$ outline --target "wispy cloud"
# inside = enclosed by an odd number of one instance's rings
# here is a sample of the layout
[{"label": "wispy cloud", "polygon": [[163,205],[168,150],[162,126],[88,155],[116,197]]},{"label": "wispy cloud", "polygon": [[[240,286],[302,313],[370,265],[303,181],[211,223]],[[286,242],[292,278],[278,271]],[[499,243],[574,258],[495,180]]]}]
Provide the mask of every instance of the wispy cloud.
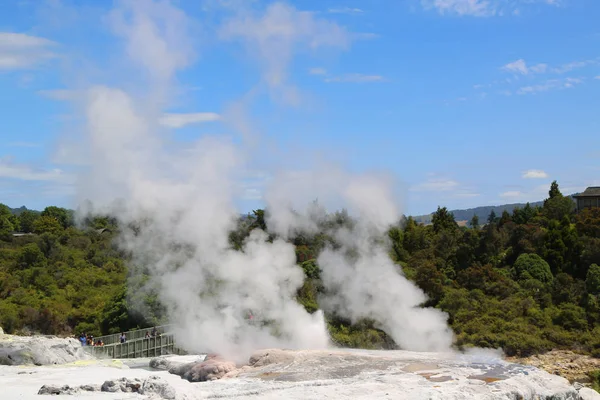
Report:
[{"label": "wispy cloud", "polygon": [[338,14],[362,14],[364,11],[362,9],[358,8],[344,7],[340,7],[342,8],[329,8],[328,11],[329,13]]},{"label": "wispy cloud", "polygon": [[166,114],[160,119],[160,123],[164,126],[171,128],[180,128],[191,124],[207,122],[216,121],[221,119],[219,114],[207,112],[208,113],[185,113],[175,114],[177,113]]},{"label": "wispy cloud", "polygon": [[325,75],[327,74],[327,70],[323,68],[319,67],[309,68],[309,74],[314,75]]},{"label": "wispy cloud", "polygon": [[500,194],[500,197],[504,198],[508,198],[515,199],[523,197],[525,195],[520,191],[507,191]]},{"label": "wispy cloud", "polygon": [[497,11],[493,3],[488,0],[422,0],[421,3],[425,9],[436,9],[441,14],[455,14],[461,16],[469,16],[482,17],[495,15]]},{"label": "wispy cloud", "polygon": [[558,73],[562,73],[569,72],[575,69],[583,68],[590,65],[596,65],[599,63],[598,60],[586,60],[584,61],[576,61],[561,65],[561,66],[553,68],[552,72]]},{"label": "wispy cloud", "polygon": [[333,48],[347,48],[353,39],[346,29],[332,21],[322,18],[317,18],[314,13],[298,10],[292,6],[282,3],[274,3],[269,5],[263,15],[249,15],[241,12],[235,17],[226,21],[219,30],[219,36],[225,40],[240,40],[246,45],[248,52],[262,67],[263,80],[268,86],[272,93],[287,103],[295,104],[299,101],[296,89],[288,82],[289,66],[299,48],[317,49],[326,47]]},{"label": "wispy cloud", "polygon": [[48,170],[40,169],[36,169],[29,165],[25,164],[17,164],[8,159],[0,159],[0,178],[4,178],[31,181],[49,181],[66,183],[72,181],[72,176],[59,169],[52,169]]},{"label": "wispy cloud", "polygon": [[56,54],[49,49],[56,46],[56,43],[47,39],[20,33],[4,32],[0,32],[0,71],[28,68],[33,67],[48,59],[56,57]]},{"label": "wispy cloud", "polygon": [[502,69],[508,72],[516,73],[520,74],[525,75],[532,73],[544,73],[548,69],[548,65],[543,63],[536,64],[531,66],[527,66],[527,64],[524,59],[520,59],[513,62],[507,64],[502,67]]},{"label": "wispy cloud", "polygon": [[521,188],[523,187],[516,188],[500,193],[499,196],[503,201],[520,202],[530,202],[539,201],[545,199],[548,195],[548,191],[550,187],[550,182],[546,182],[529,188]]},{"label": "wispy cloud", "polygon": [[548,80],[543,83],[535,85],[523,86],[517,90],[517,94],[523,95],[540,93],[552,90],[573,88],[575,86],[583,83],[583,78],[567,78],[565,79],[554,79]]},{"label": "wispy cloud", "polygon": [[338,82],[365,83],[374,82],[381,82],[386,81],[384,77],[380,75],[368,75],[356,73],[351,73],[349,74],[345,74],[337,76],[332,76],[327,78],[326,77],[324,81],[329,83]]},{"label": "wispy cloud", "polygon": [[528,170],[523,172],[522,177],[524,179],[537,179],[548,178],[548,174],[545,171],[541,170],[537,170],[531,169],[533,170]]},{"label": "wispy cloud", "polygon": [[413,186],[409,189],[412,191],[419,192],[444,192],[454,190],[459,187],[459,183],[456,181],[451,179],[435,178],[431,178],[426,181]]},{"label": "wispy cloud", "polygon": [[548,72],[560,74],[591,65],[595,65],[600,64],[598,60],[573,61],[556,67],[552,67],[545,63],[539,63],[534,65],[528,66],[524,59],[519,59],[500,67],[504,71],[522,75],[545,73]]},{"label": "wispy cloud", "polygon": [[510,15],[517,16],[521,14],[522,10],[519,6],[525,6],[533,3],[537,3],[556,6],[560,4],[562,0],[517,0],[513,1],[501,0],[421,0],[422,6],[427,10],[436,9],[441,15],[450,15],[478,17],[505,16]]}]

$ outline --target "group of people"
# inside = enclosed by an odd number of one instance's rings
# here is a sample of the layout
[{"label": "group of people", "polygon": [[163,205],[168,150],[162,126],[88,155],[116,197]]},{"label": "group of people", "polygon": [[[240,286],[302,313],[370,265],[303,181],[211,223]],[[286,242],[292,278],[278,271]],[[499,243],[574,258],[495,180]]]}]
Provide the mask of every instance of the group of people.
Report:
[{"label": "group of people", "polygon": [[81,342],[82,346],[103,346],[104,344],[102,340],[100,339],[94,341],[94,336],[92,335],[86,334],[82,332],[79,337],[78,340]]},{"label": "group of people", "polygon": [[160,336],[160,333],[158,332],[156,327],[153,327],[152,331],[151,332],[147,331],[144,338],[147,339],[151,338],[152,337],[156,337]]},{"label": "group of people", "polygon": [[[101,339],[94,341],[94,336],[89,334],[81,333],[78,339],[81,342],[82,346],[103,346],[104,344]],[[160,335],[156,327],[153,327],[152,331],[146,331],[144,339],[149,339],[152,337],[159,337]],[[128,340],[124,332],[121,332],[119,339],[120,343],[124,343]]]}]

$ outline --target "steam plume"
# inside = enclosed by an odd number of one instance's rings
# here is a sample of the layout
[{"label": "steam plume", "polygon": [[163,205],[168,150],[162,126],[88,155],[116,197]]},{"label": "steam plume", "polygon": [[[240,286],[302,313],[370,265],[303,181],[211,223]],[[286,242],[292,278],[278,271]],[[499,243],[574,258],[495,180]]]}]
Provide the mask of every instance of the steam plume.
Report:
[{"label": "steam plume", "polygon": [[[124,39],[126,51],[132,62],[143,74],[147,96],[103,86],[93,86],[86,91],[85,114],[87,124],[85,140],[90,163],[81,180],[80,198],[94,199],[94,211],[116,216],[124,230],[118,242],[133,255],[132,269],[135,275],[143,271],[151,277],[146,286],[156,288],[172,322],[177,325],[177,342],[190,351],[212,351],[240,360],[259,347],[323,348],[330,345],[322,311],[310,315],[293,299],[305,276],[296,263],[294,247],[283,239],[295,232],[315,232],[322,210],[312,208],[302,212],[290,212],[295,203],[319,196],[327,203],[346,207],[358,217],[353,229],[341,228],[331,232],[342,249],[327,248],[319,257],[324,283],[332,295],[323,301],[324,307],[355,320],[365,317],[373,318],[403,347],[415,350],[446,350],[452,341],[442,313],[417,307],[426,299],[423,292],[408,281],[387,256],[385,243],[380,241],[387,228],[398,220],[399,214],[390,190],[390,179],[378,176],[353,176],[339,169],[329,168],[307,173],[284,173],[275,179],[265,195],[269,212],[268,226],[282,238],[270,242],[264,232],[254,229],[240,252],[230,249],[228,238],[238,216],[234,203],[241,190],[239,182],[250,169],[251,157],[231,137],[203,136],[194,143],[178,144],[170,140],[161,119],[164,105],[168,103],[176,72],[195,58],[185,28],[188,23],[186,15],[166,1],[122,1],[111,14],[112,28]],[[271,42],[285,55],[283,62],[265,53],[265,78],[271,90],[282,86],[296,40],[308,42],[313,46],[347,44],[345,31],[333,23],[317,20],[310,13],[301,13],[289,6],[279,4],[268,8],[264,18],[244,17],[244,24],[227,23],[221,32],[229,38],[242,36],[266,53]],[[246,317],[250,309],[269,325],[250,323]],[[266,38],[256,33],[261,21],[266,21],[269,28]],[[324,40],[330,30],[336,34]]]}]

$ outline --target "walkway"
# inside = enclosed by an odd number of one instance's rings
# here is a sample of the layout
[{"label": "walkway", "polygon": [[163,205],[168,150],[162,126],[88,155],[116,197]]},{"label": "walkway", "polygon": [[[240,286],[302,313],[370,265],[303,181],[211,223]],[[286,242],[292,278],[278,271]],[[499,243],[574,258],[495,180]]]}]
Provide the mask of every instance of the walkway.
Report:
[{"label": "walkway", "polygon": [[153,328],[148,328],[125,332],[126,338],[126,343],[120,343],[121,333],[96,337],[93,341],[102,340],[105,346],[84,346],[84,349],[96,357],[101,358],[130,358],[153,357],[170,354],[183,354],[183,351],[179,349],[175,346],[174,337],[171,331],[172,325],[156,326],[158,334],[156,337],[145,338],[147,331],[151,336]]}]

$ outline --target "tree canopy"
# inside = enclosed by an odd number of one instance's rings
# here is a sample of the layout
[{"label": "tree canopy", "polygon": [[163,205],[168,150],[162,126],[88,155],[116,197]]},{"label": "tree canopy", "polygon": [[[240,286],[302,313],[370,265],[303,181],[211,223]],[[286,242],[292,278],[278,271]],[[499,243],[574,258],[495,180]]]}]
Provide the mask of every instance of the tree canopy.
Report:
[{"label": "tree canopy", "polygon": [[[444,207],[438,207],[432,218],[432,224],[421,224],[409,216],[392,225],[381,243],[389,243],[389,255],[403,274],[423,290],[429,298],[422,304],[445,311],[456,338],[456,346],[502,347],[508,355],[525,355],[557,348],[573,348],[600,357],[600,209],[591,209],[575,214],[572,200],[562,195],[557,182],[553,182],[543,205],[534,207],[529,204],[498,216],[493,211],[481,225],[478,218],[473,218],[469,227],[458,226],[452,214]],[[67,334],[83,331],[95,334],[110,333],[164,321],[166,317],[156,295],[137,290],[148,277],[143,275],[127,279],[129,256],[117,248],[114,240],[122,229],[139,229],[134,226],[119,227],[114,219],[100,216],[86,221],[87,226],[74,228],[71,212],[57,207],[48,207],[41,214],[24,211],[17,217],[6,207],[0,207],[0,253],[0,325],[8,332],[40,332],[50,334]],[[329,232],[331,227],[344,226],[351,231],[354,221],[346,211],[325,215],[319,222],[320,231],[296,234],[286,239],[295,246],[298,266],[304,273],[304,282],[297,292],[297,300],[309,312],[315,312],[324,291],[318,257],[323,249],[340,245]],[[390,348],[395,344],[374,320],[351,321],[328,311],[325,316],[332,339],[345,347]],[[231,248],[239,251],[252,229],[263,229],[271,241],[278,236],[269,230],[267,210],[255,210],[248,215],[241,217],[229,237]],[[143,318],[130,307],[143,302],[151,312]],[[19,229],[33,235],[13,236],[11,232]]]}]

